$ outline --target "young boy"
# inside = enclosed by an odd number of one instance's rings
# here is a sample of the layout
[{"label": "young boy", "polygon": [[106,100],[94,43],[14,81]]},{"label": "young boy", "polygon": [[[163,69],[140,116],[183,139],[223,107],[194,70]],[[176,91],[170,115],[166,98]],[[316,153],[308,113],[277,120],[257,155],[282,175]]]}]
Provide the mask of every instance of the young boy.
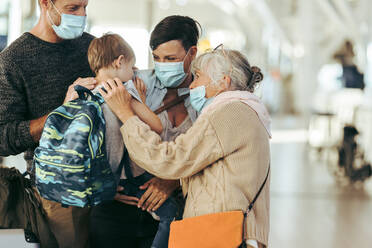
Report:
[{"label": "young boy", "polygon": [[[101,38],[97,38],[92,41],[88,50],[88,60],[91,68],[96,76],[95,78],[99,83],[94,92],[97,92],[99,87],[105,87],[105,81],[118,77],[123,83],[124,81],[127,91],[133,95],[132,105],[135,112],[140,118],[149,125],[152,130],[160,134],[162,131],[162,125],[160,119],[144,104],[146,101],[146,87],[141,79],[136,78],[132,81],[134,74],[133,69],[135,62],[135,56],[133,50],[123,38],[116,34],[105,34]],[[114,174],[116,175],[120,185],[124,187],[123,194],[140,198],[145,191],[138,188],[153,177],[153,176],[134,164],[128,157],[128,163],[124,164],[124,169],[118,168],[123,156],[128,156],[125,149],[123,140],[120,131],[122,124],[119,119],[115,116],[107,105],[103,104],[102,106],[106,123],[106,150],[108,159]],[[154,240],[151,247],[162,248],[168,247],[168,243],[170,222],[174,219],[178,212],[178,208],[175,200],[171,197],[156,211],[151,215],[156,219],[161,220]],[[92,233],[92,247],[107,247],[107,244],[100,244],[98,240],[105,240],[104,237],[97,237],[98,233]],[[92,224],[96,223],[94,219],[94,212],[92,215]],[[104,225],[99,228],[106,228]],[[120,245],[125,246],[125,244]]]}]

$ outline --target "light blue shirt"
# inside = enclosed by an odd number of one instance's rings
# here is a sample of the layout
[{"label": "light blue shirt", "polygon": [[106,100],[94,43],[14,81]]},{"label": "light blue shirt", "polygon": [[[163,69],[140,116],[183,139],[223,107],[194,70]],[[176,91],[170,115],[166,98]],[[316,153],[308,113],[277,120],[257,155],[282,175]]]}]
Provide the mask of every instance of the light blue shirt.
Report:
[{"label": "light blue shirt", "polygon": [[[160,81],[156,76],[154,70],[140,70],[136,71],[136,75],[143,80],[147,88],[146,95],[146,105],[153,111],[157,110],[159,107],[163,106],[163,100],[167,93],[167,88],[162,85]],[[185,106],[187,110],[189,117],[193,123],[197,119],[198,115],[197,111],[193,108],[190,102],[190,97],[185,99]],[[189,88],[179,88],[178,91],[178,95],[181,96],[189,93]]]}]

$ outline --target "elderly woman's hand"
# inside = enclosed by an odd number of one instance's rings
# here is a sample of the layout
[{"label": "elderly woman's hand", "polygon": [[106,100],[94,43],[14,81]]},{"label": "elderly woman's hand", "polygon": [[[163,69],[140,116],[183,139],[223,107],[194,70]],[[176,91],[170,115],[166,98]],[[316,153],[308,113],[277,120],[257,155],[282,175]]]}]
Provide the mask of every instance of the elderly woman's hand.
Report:
[{"label": "elderly woman's hand", "polygon": [[114,80],[110,79],[103,83],[104,88],[99,89],[99,91],[103,97],[110,108],[115,114],[123,123],[127,120],[134,115],[131,105],[132,96],[128,92],[123,84],[120,79],[116,78]]}]

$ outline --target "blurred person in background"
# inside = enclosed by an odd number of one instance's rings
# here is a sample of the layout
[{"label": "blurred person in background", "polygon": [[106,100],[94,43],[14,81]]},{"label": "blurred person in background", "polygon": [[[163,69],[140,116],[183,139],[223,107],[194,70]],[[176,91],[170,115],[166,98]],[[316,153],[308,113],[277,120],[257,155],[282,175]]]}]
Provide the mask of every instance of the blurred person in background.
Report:
[{"label": "blurred person in background", "polygon": [[[87,52],[89,44],[94,37],[84,32],[86,21],[86,8],[89,0],[38,0],[41,12],[38,22],[31,31],[23,34],[0,54],[0,156],[16,155],[24,152],[24,157],[27,163],[27,170],[34,179],[32,167],[33,152],[39,141],[47,115],[66,100],[72,100],[78,96],[73,87],[78,84],[92,90],[96,84],[89,66],[87,58]],[[75,207],[64,208],[58,203],[42,199],[42,204],[48,216],[49,224],[57,240],[60,248],[65,247],[88,247],[88,219],[89,210]]]},{"label": "blurred person in background", "polygon": [[341,48],[335,53],[334,58],[338,61],[339,61],[342,66],[343,73],[341,79],[345,88],[354,88],[361,89],[363,90],[365,86],[363,73],[360,72],[353,60],[355,56],[352,43],[349,41],[345,41],[345,42]]}]

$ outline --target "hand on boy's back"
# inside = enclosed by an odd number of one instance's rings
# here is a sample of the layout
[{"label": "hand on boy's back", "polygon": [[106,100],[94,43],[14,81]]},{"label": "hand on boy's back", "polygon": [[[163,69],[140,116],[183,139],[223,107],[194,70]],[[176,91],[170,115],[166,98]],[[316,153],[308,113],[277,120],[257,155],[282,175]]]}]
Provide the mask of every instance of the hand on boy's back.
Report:
[{"label": "hand on boy's back", "polygon": [[87,78],[78,78],[74,83],[69,86],[64,102],[65,103],[73,100],[79,97],[73,86],[80,85],[90,90],[92,90],[96,87],[97,83],[97,82],[94,77],[89,77]]}]

